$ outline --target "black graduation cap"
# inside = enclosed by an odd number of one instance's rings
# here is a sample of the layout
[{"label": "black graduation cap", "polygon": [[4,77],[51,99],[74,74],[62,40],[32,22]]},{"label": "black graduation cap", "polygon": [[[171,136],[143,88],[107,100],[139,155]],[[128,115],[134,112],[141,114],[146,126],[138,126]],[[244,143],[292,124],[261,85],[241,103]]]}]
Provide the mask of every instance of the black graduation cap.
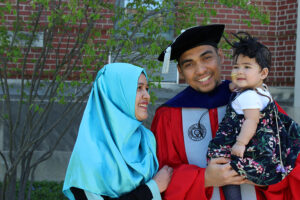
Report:
[{"label": "black graduation cap", "polygon": [[159,55],[158,60],[160,61],[164,61],[163,73],[167,71],[168,71],[169,60],[179,59],[182,53],[183,53],[188,50],[198,46],[201,45],[211,45],[217,48],[217,46],[222,36],[225,26],[224,24],[210,24],[212,25],[198,26],[189,28],[182,32],[164,51]]}]

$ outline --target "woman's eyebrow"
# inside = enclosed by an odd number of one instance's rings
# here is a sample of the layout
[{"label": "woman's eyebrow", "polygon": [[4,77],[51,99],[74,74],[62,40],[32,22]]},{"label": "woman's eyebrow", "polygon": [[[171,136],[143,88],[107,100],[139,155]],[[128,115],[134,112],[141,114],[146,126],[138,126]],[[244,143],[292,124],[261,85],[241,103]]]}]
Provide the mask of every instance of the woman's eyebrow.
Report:
[{"label": "woman's eyebrow", "polygon": [[148,85],[148,83],[138,82],[138,85]]}]

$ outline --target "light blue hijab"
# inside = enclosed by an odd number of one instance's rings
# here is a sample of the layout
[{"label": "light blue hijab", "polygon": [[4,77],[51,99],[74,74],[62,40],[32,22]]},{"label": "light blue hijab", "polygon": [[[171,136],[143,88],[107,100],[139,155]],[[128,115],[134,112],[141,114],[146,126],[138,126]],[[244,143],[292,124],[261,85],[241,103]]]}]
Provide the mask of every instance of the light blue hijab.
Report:
[{"label": "light blue hijab", "polygon": [[152,132],[144,127],[141,122],[136,119],[135,114],[135,103],[138,80],[142,72],[146,75],[146,72],[142,68],[126,63],[112,63],[104,66],[98,73],[90,94],[83,116],[80,126],[78,135],[70,160],[67,170],[63,190],[64,193],[69,199],[74,200],[74,197],[70,190],[70,187],[76,187],[97,194],[112,197],[118,197],[122,194],[131,191],[141,184],[149,181],[158,170],[158,162],[156,156],[156,143]]}]

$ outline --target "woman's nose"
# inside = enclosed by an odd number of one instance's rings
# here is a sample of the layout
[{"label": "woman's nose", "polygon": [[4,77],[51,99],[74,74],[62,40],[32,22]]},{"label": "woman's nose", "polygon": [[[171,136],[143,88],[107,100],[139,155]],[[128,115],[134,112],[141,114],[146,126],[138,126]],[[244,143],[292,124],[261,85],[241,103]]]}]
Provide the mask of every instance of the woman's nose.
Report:
[{"label": "woman's nose", "polygon": [[150,96],[148,91],[146,90],[145,89],[143,96],[144,99],[150,99]]}]

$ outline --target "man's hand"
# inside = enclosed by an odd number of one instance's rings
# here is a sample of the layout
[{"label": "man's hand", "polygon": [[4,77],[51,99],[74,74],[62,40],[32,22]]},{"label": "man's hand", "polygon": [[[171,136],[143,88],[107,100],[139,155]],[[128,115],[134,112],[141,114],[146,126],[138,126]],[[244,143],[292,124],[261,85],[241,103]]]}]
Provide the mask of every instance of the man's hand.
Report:
[{"label": "man's hand", "polygon": [[173,168],[170,167],[166,165],[162,167],[153,178],[153,179],[157,184],[161,194],[163,192],[166,190],[169,183],[171,179],[173,171]]},{"label": "man's hand", "polygon": [[241,158],[243,158],[245,150],[245,145],[241,143],[238,141],[233,145],[233,146],[231,150],[231,154],[235,155]]},{"label": "man's hand", "polygon": [[239,176],[237,172],[233,170],[229,163],[230,161],[229,159],[223,158],[214,158],[216,159],[211,159],[205,171],[205,187],[216,186],[218,187],[226,185],[231,184],[237,185],[245,183],[245,179],[241,176]]}]

